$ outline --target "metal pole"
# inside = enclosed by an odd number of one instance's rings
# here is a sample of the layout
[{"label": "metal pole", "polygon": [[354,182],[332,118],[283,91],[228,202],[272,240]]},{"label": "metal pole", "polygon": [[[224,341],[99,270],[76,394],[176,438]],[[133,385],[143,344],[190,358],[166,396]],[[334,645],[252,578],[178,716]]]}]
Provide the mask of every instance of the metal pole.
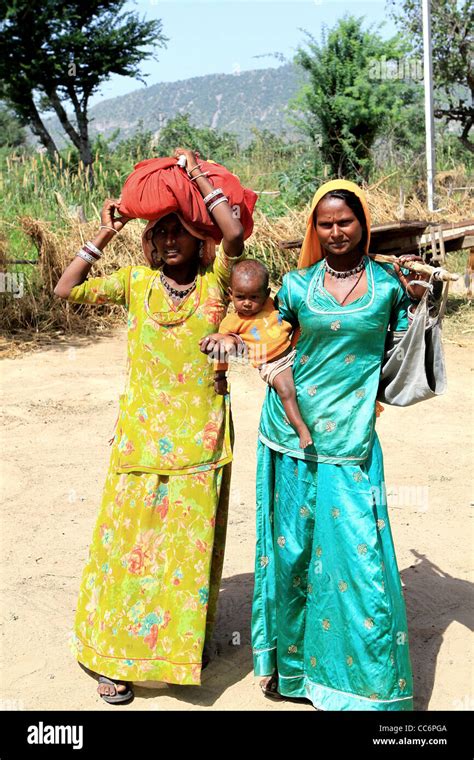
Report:
[{"label": "metal pole", "polygon": [[424,88],[425,110],[425,132],[426,154],[427,184],[427,193],[428,207],[429,211],[435,211],[434,199],[435,161],[434,128],[433,87],[432,54],[431,23],[431,0],[422,0],[423,43],[424,59]]}]

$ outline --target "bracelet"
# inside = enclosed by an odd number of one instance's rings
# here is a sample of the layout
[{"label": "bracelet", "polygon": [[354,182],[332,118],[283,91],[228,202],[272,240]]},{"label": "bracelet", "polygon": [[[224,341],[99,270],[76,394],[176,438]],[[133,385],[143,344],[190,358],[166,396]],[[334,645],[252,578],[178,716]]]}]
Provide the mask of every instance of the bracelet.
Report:
[{"label": "bracelet", "polygon": [[196,165],[191,168],[187,170],[188,175],[190,176],[192,171],[193,171],[197,168],[201,169],[201,164],[197,163]]},{"label": "bracelet", "polygon": [[222,196],[213,202],[208,208],[208,212],[211,213],[216,206],[223,202],[228,202],[228,197],[226,196]]},{"label": "bracelet", "polygon": [[207,205],[210,201],[218,195],[223,194],[223,192],[222,188],[217,188],[211,192],[203,198],[203,202]]},{"label": "bracelet", "polygon": [[199,178],[204,176],[204,177],[209,175],[209,171],[207,172],[203,172],[193,177],[190,176],[190,180],[193,181]]},{"label": "bracelet", "polygon": [[89,248],[85,245],[84,245],[81,250],[85,253],[86,253],[93,258],[94,261],[98,261],[101,257],[96,254]]},{"label": "bracelet", "polygon": [[102,256],[103,252],[103,251],[99,249],[90,241],[86,241],[85,245],[94,253],[98,256]]},{"label": "bracelet", "polygon": [[116,234],[118,234],[118,230],[117,230],[112,227],[105,225],[100,225],[99,229],[106,229],[110,230]]},{"label": "bracelet", "polygon": [[76,257],[79,257],[91,264],[92,264],[96,263],[96,259],[91,255],[82,249],[76,253]]}]

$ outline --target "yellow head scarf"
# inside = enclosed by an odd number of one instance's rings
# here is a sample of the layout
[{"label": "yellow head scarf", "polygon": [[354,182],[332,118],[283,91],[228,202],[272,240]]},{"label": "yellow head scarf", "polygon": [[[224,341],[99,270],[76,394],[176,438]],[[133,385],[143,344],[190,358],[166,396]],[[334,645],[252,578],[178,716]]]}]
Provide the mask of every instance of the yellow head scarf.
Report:
[{"label": "yellow head scarf", "polygon": [[337,190],[348,190],[355,194],[359,199],[362,205],[367,225],[367,240],[365,248],[366,255],[369,249],[371,219],[366,197],[364,193],[360,187],[354,183],[346,180],[339,179],[325,183],[318,189],[313,198],[311,206],[311,211],[307,223],[307,227],[298,262],[298,268],[310,266],[320,260],[323,256],[320,243],[313,222],[313,212],[319,202],[327,193]]}]

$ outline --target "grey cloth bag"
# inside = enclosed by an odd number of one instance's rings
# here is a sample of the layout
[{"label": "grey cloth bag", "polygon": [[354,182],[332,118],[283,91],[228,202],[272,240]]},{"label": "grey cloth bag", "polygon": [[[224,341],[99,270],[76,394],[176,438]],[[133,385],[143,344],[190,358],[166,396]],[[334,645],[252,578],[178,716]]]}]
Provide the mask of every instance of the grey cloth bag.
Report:
[{"label": "grey cloth bag", "polygon": [[430,317],[428,307],[428,295],[431,288],[427,288],[417,307],[411,324],[398,343],[392,333],[388,340],[381,375],[377,398],[381,402],[396,406],[405,407],[445,393],[447,384],[445,363],[441,335],[441,322],[446,310],[449,282],[446,282],[437,317]]}]

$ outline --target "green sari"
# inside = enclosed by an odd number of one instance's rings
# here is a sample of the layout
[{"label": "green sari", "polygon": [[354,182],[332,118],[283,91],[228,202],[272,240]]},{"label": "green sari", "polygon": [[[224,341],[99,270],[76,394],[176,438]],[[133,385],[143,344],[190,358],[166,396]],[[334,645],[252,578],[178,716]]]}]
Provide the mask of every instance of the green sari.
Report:
[{"label": "green sari", "polygon": [[375,402],[388,327],[397,333],[406,330],[408,301],[391,266],[378,264],[366,257],[367,293],[344,307],[324,288],[325,262],[286,274],[275,302],[283,319],[301,327],[293,370],[299,406],[315,443],[302,451],[275,389],[268,387],[259,427],[257,479],[257,544],[252,625],[252,640],[255,675],[270,675],[277,671],[281,695],[309,698],[317,708],[328,710],[412,710],[412,676],[409,655],[406,614],[387,510],[381,449],[375,431]]}]

